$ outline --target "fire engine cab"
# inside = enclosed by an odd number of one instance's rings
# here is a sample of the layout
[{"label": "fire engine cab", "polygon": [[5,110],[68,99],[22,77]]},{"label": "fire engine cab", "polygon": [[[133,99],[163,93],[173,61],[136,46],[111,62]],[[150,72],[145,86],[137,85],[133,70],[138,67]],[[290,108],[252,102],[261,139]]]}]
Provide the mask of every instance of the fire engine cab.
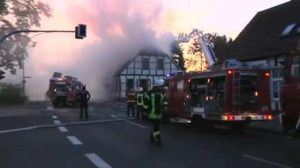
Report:
[{"label": "fire engine cab", "polygon": [[65,76],[61,73],[57,72],[54,72],[53,76],[50,78],[49,83],[49,88],[47,92],[47,95],[53,105],[57,105],[62,104],[64,105],[69,104],[75,105],[78,101],[78,97],[77,96],[81,89],[82,85],[82,84],[77,78],[70,76]]},{"label": "fire engine cab", "polygon": [[192,122],[201,119],[213,121],[219,121],[241,125],[248,123],[251,121],[264,121],[273,119],[270,103],[270,89],[269,85],[270,79],[270,72],[266,69],[255,69],[248,67],[228,67],[222,66],[207,72],[180,74],[175,75],[168,78],[168,103],[169,105],[167,114],[168,116],[177,117],[191,118]]}]

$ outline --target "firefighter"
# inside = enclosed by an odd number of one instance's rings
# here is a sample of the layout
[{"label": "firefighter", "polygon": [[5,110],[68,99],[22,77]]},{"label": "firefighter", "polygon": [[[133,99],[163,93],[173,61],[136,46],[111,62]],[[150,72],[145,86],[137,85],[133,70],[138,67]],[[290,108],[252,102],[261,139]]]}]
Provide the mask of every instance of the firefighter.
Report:
[{"label": "firefighter", "polygon": [[164,111],[167,105],[167,101],[166,98],[163,93],[163,81],[159,80],[154,82],[154,85],[152,89],[146,96],[145,103],[147,104],[147,108],[148,116],[153,126],[153,130],[150,135],[150,139],[152,143],[154,143],[159,146],[161,146],[161,142],[160,123],[161,119]]},{"label": "firefighter", "polygon": [[83,115],[84,115],[86,120],[88,120],[88,101],[89,101],[91,96],[90,95],[89,91],[87,89],[86,91],[86,86],[83,86],[81,91],[79,92],[80,108],[80,119],[83,119]]},{"label": "firefighter", "polygon": [[137,103],[136,101],[137,107],[137,112],[136,119],[139,119],[141,114],[143,119],[144,104],[143,99],[144,101],[144,94],[142,86],[141,88],[140,86],[139,91],[137,94]]},{"label": "firefighter", "polygon": [[127,94],[127,116],[128,118],[131,110],[132,117],[135,117],[135,112],[136,98],[136,94],[134,90],[135,89],[130,89],[128,93]]}]

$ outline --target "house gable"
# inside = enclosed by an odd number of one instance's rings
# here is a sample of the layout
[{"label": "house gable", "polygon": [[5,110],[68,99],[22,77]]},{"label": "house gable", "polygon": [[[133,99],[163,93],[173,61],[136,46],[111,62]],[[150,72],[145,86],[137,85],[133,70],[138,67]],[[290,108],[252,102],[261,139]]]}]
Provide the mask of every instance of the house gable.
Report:
[{"label": "house gable", "polygon": [[234,55],[227,57],[234,57],[241,60],[261,59],[285,54],[290,51],[295,49],[297,45],[298,39],[297,37],[287,39],[283,39],[279,38],[280,35],[285,28],[289,25],[295,23],[300,23],[299,10],[300,12],[300,1],[294,0],[288,2],[274,7],[257,13],[254,17],[237,37],[234,42],[234,47],[233,51]]}]

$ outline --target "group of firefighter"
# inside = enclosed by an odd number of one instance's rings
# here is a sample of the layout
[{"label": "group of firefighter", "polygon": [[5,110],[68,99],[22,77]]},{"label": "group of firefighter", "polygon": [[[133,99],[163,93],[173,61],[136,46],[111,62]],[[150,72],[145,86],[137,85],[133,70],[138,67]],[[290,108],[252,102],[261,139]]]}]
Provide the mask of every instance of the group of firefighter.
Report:
[{"label": "group of firefighter", "polygon": [[[152,143],[153,143],[159,146],[161,146],[162,142],[161,141],[160,122],[162,118],[163,114],[167,109],[168,102],[165,94],[163,82],[158,80],[159,81],[154,81],[154,85],[152,89],[149,91],[140,87],[137,92],[135,90],[131,89],[128,91],[127,96],[127,117],[129,117],[131,112],[131,117],[136,117],[136,119],[140,119],[140,117],[143,119],[149,119],[153,126],[153,129],[150,135],[151,144]],[[135,109],[137,109],[137,113],[135,116]]]}]

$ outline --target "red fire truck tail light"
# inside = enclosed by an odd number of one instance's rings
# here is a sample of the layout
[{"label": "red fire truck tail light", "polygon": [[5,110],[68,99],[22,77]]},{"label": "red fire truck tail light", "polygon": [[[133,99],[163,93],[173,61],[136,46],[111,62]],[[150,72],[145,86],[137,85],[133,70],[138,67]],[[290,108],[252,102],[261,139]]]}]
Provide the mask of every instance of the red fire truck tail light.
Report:
[{"label": "red fire truck tail light", "polygon": [[269,71],[268,73],[267,71],[265,74],[265,77],[269,77],[270,75]]},{"label": "red fire truck tail light", "polygon": [[272,115],[268,115],[268,119],[271,120],[273,119],[273,116]]},{"label": "red fire truck tail light", "polygon": [[228,75],[234,74],[233,73],[233,71],[231,70],[229,70],[227,71]]},{"label": "red fire truck tail light", "polygon": [[226,121],[231,121],[235,120],[235,117],[232,115],[227,115],[223,116],[223,119]]},{"label": "red fire truck tail light", "polygon": [[273,118],[273,116],[271,115],[265,115],[264,114],[263,119],[268,120],[272,120]]},{"label": "red fire truck tail light", "polygon": [[224,116],[224,120],[228,121],[226,120],[228,120],[228,116]]}]

